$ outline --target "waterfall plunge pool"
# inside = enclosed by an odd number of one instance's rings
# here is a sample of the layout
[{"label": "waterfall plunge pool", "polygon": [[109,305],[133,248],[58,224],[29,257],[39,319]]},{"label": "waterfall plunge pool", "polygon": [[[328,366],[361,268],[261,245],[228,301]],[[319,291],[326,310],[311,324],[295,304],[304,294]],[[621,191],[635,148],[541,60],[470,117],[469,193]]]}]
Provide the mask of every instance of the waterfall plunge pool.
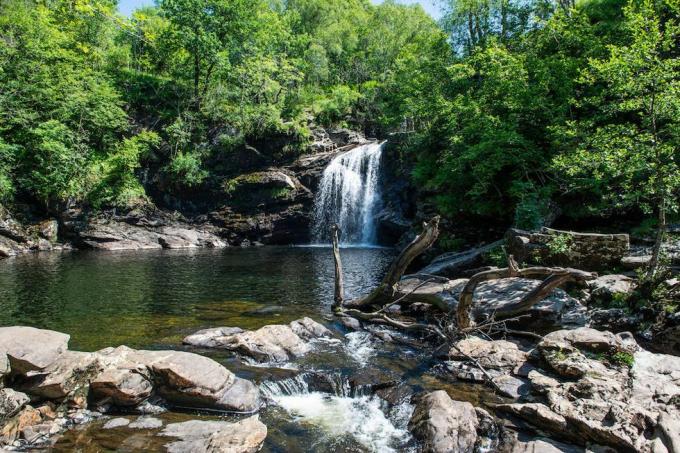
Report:
[{"label": "waterfall plunge pool", "polygon": [[[0,325],[26,325],[57,330],[71,334],[71,349],[90,351],[121,344],[144,349],[182,349],[210,356],[231,370],[259,385],[269,404],[259,413],[269,432],[262,452],[328,451],[341,452],[374,451],[409,451],[414,442],[405,429],[412,409],[408,403],[410,392],[447,388],[453,396],[479,404],[481,398],[493,398],[484,388],[448,382],[432,372],[431,354],[383,342],[367,332],[347,332],[330,314],[333,293],[333,260],[328,247],[265,247],[243,249],[124,252],[76,252],[27,255],[0,261]],[[194,349],[180,345],[184,336],[204,327],[231,326],[253,329],[268,324],[288,322],[307,315],[333,329],[339,341],[317,343],[313,353],[280,367],[252,366],[223,351]],[[167,438],[159,438],[154,430],[117,429],[105,431],[99,421],[65,434],[51,451],[63,452],[138,451],[163,451]],[[378,248],[347,248],[342,250],[347,297],[355,297],[375,287],[396,251]],[[390,402],[347,385],[352,380],[360,380],[364,376],[398,380],[404,393]],[[166,423],[196,419],[221,418],[215,414],[188,412],[169,412],[158,416]],[[292,384],[299,375],[312,372],[324,382],[330,380],[334,385],[301,386]]]}]

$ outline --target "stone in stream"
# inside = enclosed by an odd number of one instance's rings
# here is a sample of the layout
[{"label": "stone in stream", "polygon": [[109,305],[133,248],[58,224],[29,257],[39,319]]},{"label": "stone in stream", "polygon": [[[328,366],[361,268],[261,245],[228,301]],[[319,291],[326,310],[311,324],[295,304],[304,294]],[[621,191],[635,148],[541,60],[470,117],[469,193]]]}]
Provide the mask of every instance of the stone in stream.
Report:
[{"label": "stone in stream", "polygon": [[167,425],[160,435],[179,439],[166,445],[168,453],[216,453],[220,452],[239,453],[252,453],[260,450],[267,435],[267,428],[255,415],[235,423],[223,421],[203,421],[195,420]]},{"label": "stone in stream", "polygon": [[464,453],[473,451],[478,438],[477,431],[479,421],[474,407],[470,403],[452,400],[444,390],[437,391],[417,396],[415,402],[416,406],[408,425],[411,432],[423,445],[423,451],[433,453]]},{"label": "stone in stream", "polygon": [[159,419],[154,417],[146,416],[141,416],[134,421],[128,424],[128,428],[135,429],[139,429],[148,430],[161,428],[163,426],[163,422]]},{"label": "stone in stream", "polygon": [[261,404],[258,388],[251,382],[240,378],[212,359],[195,354],[179,351],[151,351],[135,350],[127,347],[109,348],[92,353],[67,350],[69,336],[57,332],[24,327],[0,328],[0,351],[8,357],[13,387],[24,392],[34,399],[68,401],[71,406],[84,408],[89,400],[92,404],[134,407],[144,403],[153,393],[172,406],[240,412],[256,412]]},{"label": "stone in stream", "polygon": [[322,325],[306,316],[287,325],[268,325],[253,331],[245,331],[239,328],[221,327],[202,330],[184,338],[183,343],[194,346],[225,349],[230,350],[260,362],[284,362],[306,354],[311,350],[310,340],[332,337],[332,333]]},{"label": "stone in stream", "polygon": [[130,424],[130,420],[126,418],[122,417],[118,417],[107,421],[102,427],[102,429],[108,430],[109,429],[114,429],[128,426]]},{"label": "stone in stream", "polygon": [[475,361],[484,368],[498,389],[506,396],[516,398],[528,394],[529,389],[528,382],[524,379],[528,366],[528,353],[522,350],[514,343],[504,340],[491,341],[476,337],[469,337],[459,341],[449,350],[449,356],[452,360],[445,362],[446,368],[458,379],[476,382],[485,382],[487,377],[471,359]]}]

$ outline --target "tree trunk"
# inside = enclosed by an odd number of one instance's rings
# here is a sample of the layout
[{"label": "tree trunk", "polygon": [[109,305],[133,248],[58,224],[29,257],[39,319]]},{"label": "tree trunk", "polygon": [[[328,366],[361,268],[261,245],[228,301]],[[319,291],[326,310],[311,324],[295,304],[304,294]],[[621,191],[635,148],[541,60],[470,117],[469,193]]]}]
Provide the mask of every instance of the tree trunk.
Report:
[{"label": "tree trunk", "polygon": [[423,224],[423,230],[399,255],[393,262],[379,286],[366,296],[355,300],[350,301],[345,305],[356,308],[366,306],[378,303],[394,296],[396,292],[396,285],[404,274],[412,261],[422,253],[433,245],[437,238],[439,233],[439,216],[435,216],[428,222]]},{"label": "tree trunk", "polygon": [[662,198],[659,203],[658,210],[658,223],[655,241],[652,251],[651,258],[648,267],[646,277],[647,281],[652,280],[658,269],[661,250],[664,239],[666,227],[666,219],[665,200]]},{"label": "tree trunk", "polygon": [[338,312],[342,309],[344,297],[344,285],[340,255],[339,248],[339,236],[341,235],[341,231],[336,223],[331,228],[331,233],[333,253],[335,269],[334,301],[332,306],[333,312]]}]

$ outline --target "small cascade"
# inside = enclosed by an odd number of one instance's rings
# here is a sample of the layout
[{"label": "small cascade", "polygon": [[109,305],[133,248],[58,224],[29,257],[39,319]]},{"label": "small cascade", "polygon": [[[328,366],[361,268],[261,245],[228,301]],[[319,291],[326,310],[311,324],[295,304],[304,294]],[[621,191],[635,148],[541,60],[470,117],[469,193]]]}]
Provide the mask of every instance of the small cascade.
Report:
[{"label": "small cascade", "polygon": [[355,148],[334,158],[324,171],[319,186],[314,203],[312,231],[312,241],[317,244],[328,243],[330,226],[336,222],[342,231],[341,241],[342,245],[374,245],[376,241],[376,231],[375,216],[380,208],[379,179],[381,155],[384,143],[370,143]]},{"label": "small cascade", "polygon": [[330,373],[308,372],[291,378],[275,381],[267,381],[260,384],[260,391],[267,400],[286,411],[294,420],[315,425],[322,430],[329,439],[351,435],[366,451],[381,452],[389,452],[404,451],[403,447],[411,438],[406,426],[414,408],[408,402],[389,408],[387,404],[377,396],[371,395],[363,388],[353,388],[347,377],[339,373]]}]

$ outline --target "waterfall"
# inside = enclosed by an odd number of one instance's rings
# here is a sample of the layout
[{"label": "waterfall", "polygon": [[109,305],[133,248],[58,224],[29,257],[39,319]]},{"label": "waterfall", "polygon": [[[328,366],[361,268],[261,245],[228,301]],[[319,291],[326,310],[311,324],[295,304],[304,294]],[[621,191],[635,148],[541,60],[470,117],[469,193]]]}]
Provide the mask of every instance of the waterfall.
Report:
[{"label": "waterfall", "polygon": [[376,243],[376,232],[375,217],[380,207],[379,181],[380,161],[384,143],[370,143],[355,148],[334,158],[324,171],[315,197],[312,230],[312,239],[314,243],[329,242],[329,230],[332,223],[337,223],[342,231],[341,244],[372,245]]}]

